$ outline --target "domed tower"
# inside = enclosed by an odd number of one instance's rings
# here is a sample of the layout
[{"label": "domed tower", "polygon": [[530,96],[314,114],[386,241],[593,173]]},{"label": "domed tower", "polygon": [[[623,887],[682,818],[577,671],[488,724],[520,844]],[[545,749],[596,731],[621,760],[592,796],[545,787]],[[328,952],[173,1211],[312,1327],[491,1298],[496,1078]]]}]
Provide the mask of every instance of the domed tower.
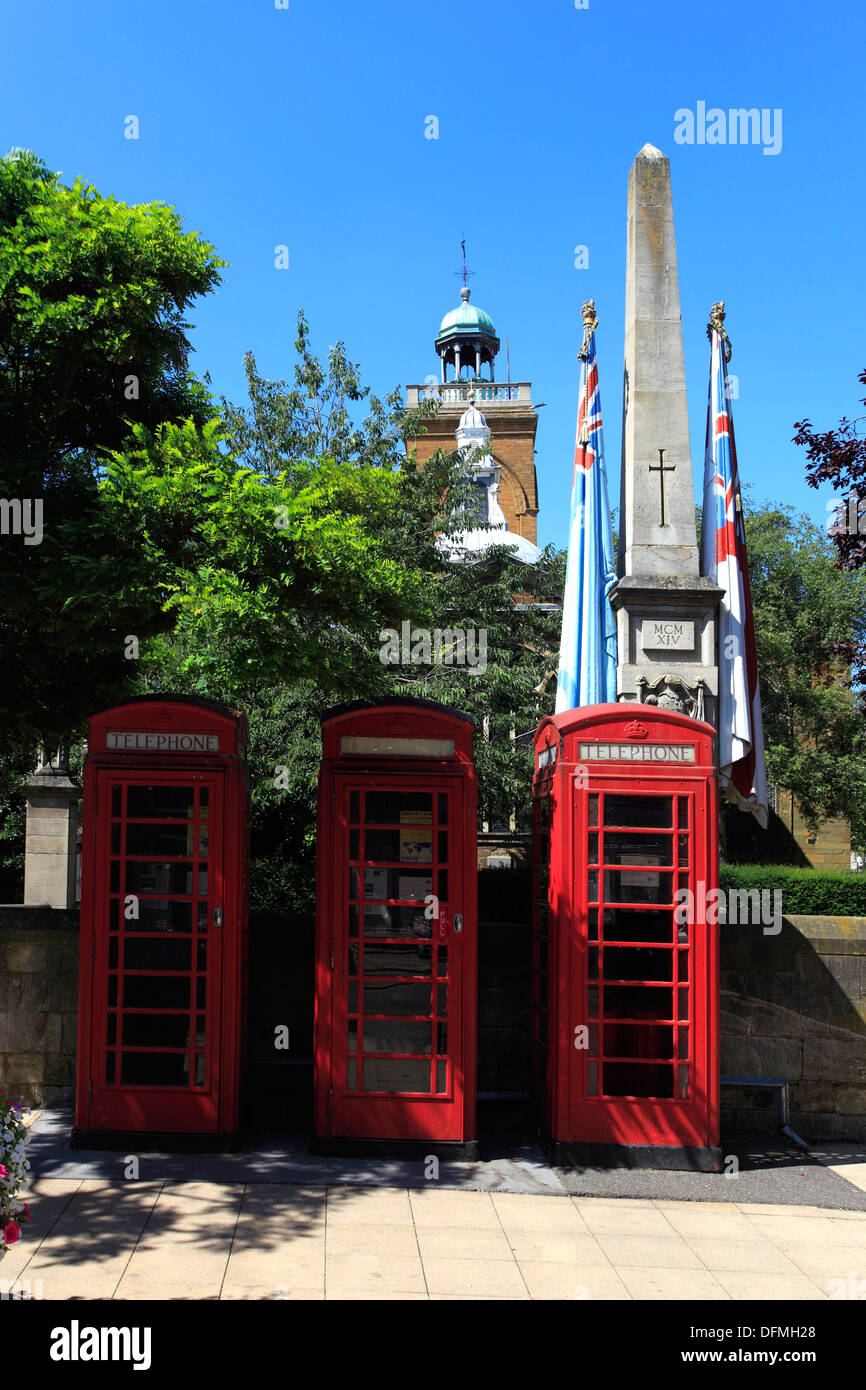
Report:
[{"label": "domed tower", "polygon": [[449,365],[453,370],[454,379],[481,380],[484,365],[489,369],[489,381],[494,381],[494,360],[500,346],[492,320],[486,312],[470,303],[470,289],[465,284],[461,290],[461,305],[444,316],[435,345],[441,366],[441,382],[445,384]]},{"label": "domed tower", "polygon": [[495,381],[495,360],[501,344],[490,315],[470,302],[470,289],[464,285],[461,290],[461,304],[444,316],[434,345],[439,359],[439,376],[428,375],[422,384],[407,386],[407,404],[410,408],[426,398],[439,401],[438,417],[425,423],[425,433],[409,441],[420,464],[440,448],[449,452],[467,441],[465,430],[477,426],[477,421],[462,418],[471,404],[491,438],[489,461],[506,530],[531,543],[533,551],[537,541],[538,490],[535,463],[535,442],[538,420],[537,410],[531,402],[531,382]]}]

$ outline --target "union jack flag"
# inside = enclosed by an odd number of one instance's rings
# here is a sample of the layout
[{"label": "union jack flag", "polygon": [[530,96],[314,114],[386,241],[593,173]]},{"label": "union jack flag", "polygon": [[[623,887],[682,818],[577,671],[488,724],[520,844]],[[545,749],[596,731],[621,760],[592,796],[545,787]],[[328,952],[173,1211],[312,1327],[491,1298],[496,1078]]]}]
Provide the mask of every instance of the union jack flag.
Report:
[{"label": "union jack flag", "polygon": [[555,712],[616,701],[616,626],[609,596],[616,579],[604,453],[595,328],[597,321],[592,300],[583,305],[585,340],[580,355],[580,383],[571,506],[571,515]]},{"label": "union jack flag", "polygon": [[766,829],[768,799],[753,614],[726,359],[721,332],[711,326],[711,359],[706,444],[702,544],[702,574],[715,580],[723,591],[719,607],[718,655],[719,677],[719,763],[721,783],[733,803],[753,813],[761,826]]}]

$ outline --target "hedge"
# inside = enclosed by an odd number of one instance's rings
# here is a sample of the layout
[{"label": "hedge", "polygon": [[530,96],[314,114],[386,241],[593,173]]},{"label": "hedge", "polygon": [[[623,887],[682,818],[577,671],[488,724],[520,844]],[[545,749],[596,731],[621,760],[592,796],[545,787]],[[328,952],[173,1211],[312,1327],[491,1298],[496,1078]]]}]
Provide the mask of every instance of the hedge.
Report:
[{"label": "hedge", "polygon": [[866,872],[828,871],[783,865],[724,865],[720,869],[720,886],[724,889],[781,889],[783,914],[866,916]]}]

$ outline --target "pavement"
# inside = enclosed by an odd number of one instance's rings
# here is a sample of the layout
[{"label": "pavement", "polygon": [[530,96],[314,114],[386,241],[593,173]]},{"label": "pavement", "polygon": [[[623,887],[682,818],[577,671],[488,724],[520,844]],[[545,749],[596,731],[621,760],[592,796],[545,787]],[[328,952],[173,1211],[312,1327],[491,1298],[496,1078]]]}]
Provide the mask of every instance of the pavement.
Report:
[{"label": "pavement", "polygon": [[814,1300],[866,1298],[866,1145],[819,1145],[805,1154],[782,1143],[725,1143],[730,1175],[629,1169],[552,1169],[532,1143],[494,1144],[483,1162],[430,1164],[312,1156],[301,1139],[263,1145],[239,1154],[122,1154],[68,1149],[70,1116],[61,1108],[40,1114],[30,1128],[28,1201],[34,1218],[0,1266],[0,1296],[68,1300],[366,1300],[576,1300]]}]

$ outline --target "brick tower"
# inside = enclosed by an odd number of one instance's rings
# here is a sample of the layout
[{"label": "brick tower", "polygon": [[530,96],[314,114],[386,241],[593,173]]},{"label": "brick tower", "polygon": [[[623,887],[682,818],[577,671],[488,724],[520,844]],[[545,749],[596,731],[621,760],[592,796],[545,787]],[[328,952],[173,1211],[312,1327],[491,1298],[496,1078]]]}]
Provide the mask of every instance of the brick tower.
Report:
[{"label": "brick tower", "polygon": [[455,450],[455,437],[460,420],[473,398],[491,432],[491,453],[500,473],[498,499],[510,533],[537,545],[538,490],[534,456],[538,414],[531,401],[531,382],[496,382],[494,364],[500,345],[491,317],[470,303],[470,290],[465,284],[461,290],[461,304],[444,317],[434,346],[440,361],[440,377],[428,376],[423,384],[407,385],[407,405],[411,408],[427,397],[439,401],[438,417],[426,423],[426,433],[412,441],[420,464],[439,448],[449,452]]}]

